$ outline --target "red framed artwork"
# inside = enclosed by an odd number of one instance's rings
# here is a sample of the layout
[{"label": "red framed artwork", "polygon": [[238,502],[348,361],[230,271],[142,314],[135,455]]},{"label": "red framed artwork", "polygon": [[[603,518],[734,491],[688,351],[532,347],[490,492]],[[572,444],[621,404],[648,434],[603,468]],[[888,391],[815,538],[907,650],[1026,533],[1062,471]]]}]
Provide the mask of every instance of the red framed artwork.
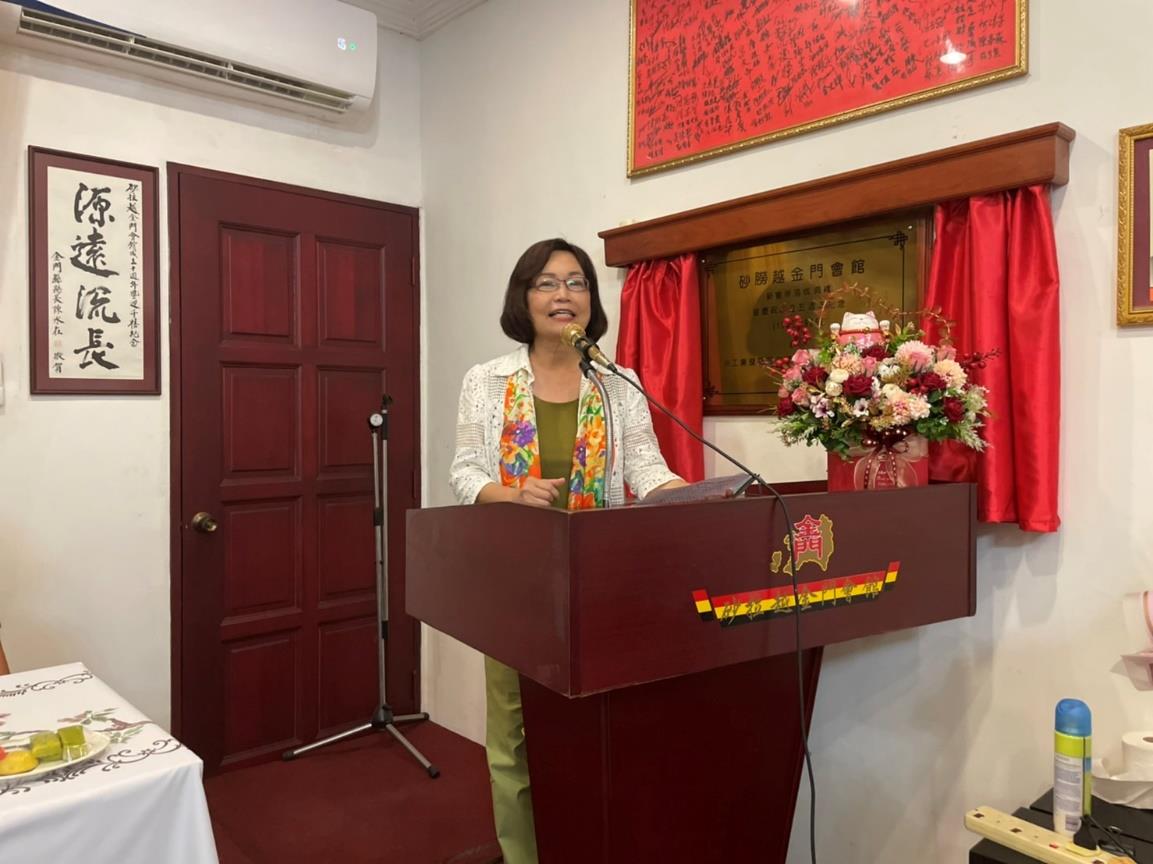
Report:
[{"label": "red framed artwork", "polygon": [[1153,325],[1153,220],[1151,216],[1151,174],[1153,170],[1153,124],[1121,129],[1119,136],[1118,255],[1117,322],[1119,326]]},{"label": "red framed artwork", "polygon": [[1016,76],[1027,72],[1027,0],[710,0],[631,0],[631,23],[628,175],[636,176],[681,165]]},{"label": "red framed artwork", "polygon": [[29,147],[29,235],[31,394],[154,395],[160,393],[159,366],[157,223],[157,168],[44,149]]}]

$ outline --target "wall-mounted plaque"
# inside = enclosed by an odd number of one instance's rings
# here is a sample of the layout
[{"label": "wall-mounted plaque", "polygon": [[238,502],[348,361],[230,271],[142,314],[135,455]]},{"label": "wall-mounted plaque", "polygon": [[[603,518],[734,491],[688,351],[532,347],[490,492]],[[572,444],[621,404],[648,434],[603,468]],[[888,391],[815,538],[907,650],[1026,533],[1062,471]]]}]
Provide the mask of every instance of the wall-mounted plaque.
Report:
[{"label": "wall-mounted plaque", "polygon": [[[851,225],[841,229],[707,254],[702,261],[702,308],[705,414],[716,415],[761,413],[776,405],[776,387],[762,364],[793,352],[783,318],[798,315],[814,323],[824,306],[827,317],[821,326],[840,321],[845,312],[876,311],[881,319],[885,308],[911,313],[919,309],[927,280],[932,213],[925,211]],[[869,289],[869,298],[843,289],[849,284]]]}]

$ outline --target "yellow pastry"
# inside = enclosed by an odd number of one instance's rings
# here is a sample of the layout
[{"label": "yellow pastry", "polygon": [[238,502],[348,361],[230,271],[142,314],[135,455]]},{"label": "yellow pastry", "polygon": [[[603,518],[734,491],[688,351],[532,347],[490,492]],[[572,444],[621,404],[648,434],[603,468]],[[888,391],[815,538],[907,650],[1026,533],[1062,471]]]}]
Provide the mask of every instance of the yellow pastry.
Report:
[{"label": "yellow pastry", "polygon": [[4,759],[0,760],[0,776],[10,776],[25,773],[37,767],[39,760],[30,752],[26,750],[10,750]]}]

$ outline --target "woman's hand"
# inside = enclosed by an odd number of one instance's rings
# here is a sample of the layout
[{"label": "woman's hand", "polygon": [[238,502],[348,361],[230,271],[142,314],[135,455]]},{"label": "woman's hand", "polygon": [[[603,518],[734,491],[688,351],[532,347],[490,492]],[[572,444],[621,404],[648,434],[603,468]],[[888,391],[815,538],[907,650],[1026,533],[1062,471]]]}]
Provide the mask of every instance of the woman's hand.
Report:
[{"label": "woman's hand", "polygon": [[556,501],[560,490],[566,483],[565,478],[545,479],[536,478],[531,476],[526,478],[523,486],[518,489],[514,488],[510,490],[514,493],[513,502],[533,506],[549,507]]},{"label": "woman's hand", "polygon": [[482,488],[477,498],[477,503],[485,503],[506,502],[545,507],[551,506],[556,500],[560,490],[567,482],[564,478],[542,479],[529,476],[525,478],[524,485],[520,488],[503,486],[495,483],[491,483]]}]

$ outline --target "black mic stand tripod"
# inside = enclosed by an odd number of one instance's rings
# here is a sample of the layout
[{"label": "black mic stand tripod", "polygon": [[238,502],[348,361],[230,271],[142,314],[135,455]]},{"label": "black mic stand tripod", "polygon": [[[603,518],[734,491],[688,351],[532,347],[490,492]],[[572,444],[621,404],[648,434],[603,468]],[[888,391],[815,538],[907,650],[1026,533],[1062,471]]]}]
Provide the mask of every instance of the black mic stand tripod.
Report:
[{"label": "black mic stand tripod", "polygon": [[378,644],[378,664],[379,706],[368,722],[301,747],[286,751],[282,757],[284,761],[290,761],[308,752],[355,736],[366,731],[387,731],[418,761],[432,779],[439,777],[440,771],[428,761],[393,724],[429,720],[428,713],[395,716],[387,701],[386,688],[386,645],[388,638],[387,521],[387,462],[388,408],[392,398],[386,394],[382,399],[381,410],[368,416],[368,425],[372,439],[373,453],[374,522],[376,543],[376,591],[380,628]]}]

